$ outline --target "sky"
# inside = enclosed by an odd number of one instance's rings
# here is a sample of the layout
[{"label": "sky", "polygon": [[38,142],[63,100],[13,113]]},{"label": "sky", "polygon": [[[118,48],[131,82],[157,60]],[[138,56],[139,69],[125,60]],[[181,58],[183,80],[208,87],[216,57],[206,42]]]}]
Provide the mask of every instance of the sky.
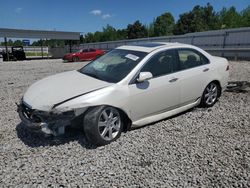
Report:
[{"label": "sky", "polygon": [[99,31],[108,24],[118,29],[122,28],[126,28],[128,24],[135,22],[137,20],[144,24],[148,24],[152,22],[154,18],[166,12],[171,12],[176,21],[178,19],[180,14],[191,10],[196,5],[205,6],[208,2],[213,6],[216,11],[218,11],[225,7],[235,6],[238,11],[240,11],[250,5],[250,0],[169,0],[92,0],[36,0],[0,0],[0,28],[30,29],[41,30],[73,31],[83,33]]}]

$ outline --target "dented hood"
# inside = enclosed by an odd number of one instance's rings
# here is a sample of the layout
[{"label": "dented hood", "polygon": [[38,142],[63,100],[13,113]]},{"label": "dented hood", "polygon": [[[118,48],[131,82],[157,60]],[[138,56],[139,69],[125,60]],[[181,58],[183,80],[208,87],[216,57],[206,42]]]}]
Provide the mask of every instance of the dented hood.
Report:
[{"label": "dented hood", "polygon": [[38,81],[29,87],[25,94],[24,93],[23,101],[33,109],[42,110],[46,111],[52,109],[53,106],[64,101],[77,96],[82,95],[86,93],[109,86],[112,83],[110,83],[96,79],[81,73],[77,71],[70,71],[50,76],[39,81]]}]

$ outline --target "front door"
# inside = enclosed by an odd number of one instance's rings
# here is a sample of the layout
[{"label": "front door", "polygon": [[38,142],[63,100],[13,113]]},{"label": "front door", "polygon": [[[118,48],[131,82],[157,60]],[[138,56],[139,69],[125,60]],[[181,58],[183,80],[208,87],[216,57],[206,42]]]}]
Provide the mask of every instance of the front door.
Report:
[{"label": "front door", "polygon": [[151,58],[145,65],[141,70],[141,72],[152,72],[153,78],[147,81],[140,83],[136,82],[136,81],[129,85],[130,99],[130,111],[133,121],[135,121],[151,115],[155,115],[174,108],[179,105],[180,97],[180,87],[178,78],[180,73],[174,71],[177,58],[175,50],[166,50],[158,53]]},{"label": "front door", "polygon": [[85,60],[87,57],[88,49],[83,49],[80,54],[80,58],[81,60]]}]

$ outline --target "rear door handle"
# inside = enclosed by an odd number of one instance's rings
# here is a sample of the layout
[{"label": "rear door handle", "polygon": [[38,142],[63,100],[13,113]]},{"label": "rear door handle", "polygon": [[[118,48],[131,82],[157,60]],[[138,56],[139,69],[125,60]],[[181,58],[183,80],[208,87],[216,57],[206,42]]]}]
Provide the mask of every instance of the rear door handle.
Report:
[{"label": "rear door handle", "polygon": [[171,83],[177,81],[179,79],[177,78],[173,78],[168,81],[171,82]]},{"label": "rear door handle", "polygon": [[209,69],[210,68],[207,68],[203,69],[203,72],[207,72]]}]

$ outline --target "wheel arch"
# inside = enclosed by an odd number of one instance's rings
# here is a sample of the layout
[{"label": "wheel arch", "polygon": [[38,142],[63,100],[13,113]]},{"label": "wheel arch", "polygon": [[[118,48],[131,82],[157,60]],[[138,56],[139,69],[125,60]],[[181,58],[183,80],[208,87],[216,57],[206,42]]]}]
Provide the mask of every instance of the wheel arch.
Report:
[{"label": "wheel arch", "polygon": [[214,83],[219,86],[219,94],[218,98],[219,96],[220,98],[222,89],[220,81],[217,79],[213,79],[215,80],[212,80],[205,85],[202,91],[202,95],[203,93],[206,88],[210,83]]},{"label": "wheel arch", "polygon": [[129,116],[125,110],[119,107],[106,104],[104,104],[100,105],[90,106],[82,115],[83,119],[84,117],[90,109],[103,106],[111,107],[116,108],[119,112],[124,122],[123,129],[124,132],[128,132],[126,131],[130,130],[132,123],[132,121]]},{"label": "wheel arch", "polygon": [[77,60],[80,60],[80,57],[77,55],[73,55],[71,59],[71,61],[74,61],[74,58],[77,58]]},{"label": "wheel arch", "polygon": [[219,93],[218,97],[222,96],[221,95],[221,93],[222,89],[221,84],[219,80],[216,79],[212,81],[208,84],[213,83],[215,83],[219,88]]}]

